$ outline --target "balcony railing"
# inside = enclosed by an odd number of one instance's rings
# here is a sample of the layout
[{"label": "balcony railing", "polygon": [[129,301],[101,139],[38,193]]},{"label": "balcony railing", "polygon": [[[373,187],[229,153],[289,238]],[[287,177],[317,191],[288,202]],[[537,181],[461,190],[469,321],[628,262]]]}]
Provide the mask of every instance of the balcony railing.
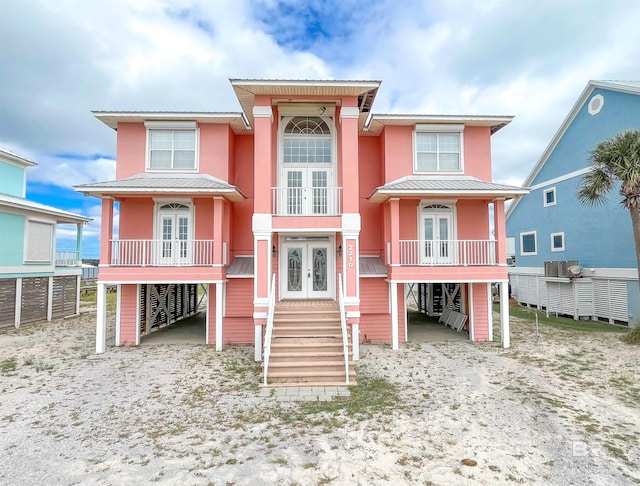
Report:
[{"label": "balcony railing", "polygon": [[61,267],[66,266],[81,266],[82,262],[81,263],[79,252],[75,251],[62,251],[56,250],[55,255],[55,266]]},{"label": "balcony railing", "polygon": [[413,266],[483,266],[496,264],[495,240],[400,240],[400,265]]},{"label": "balcony railing", "polygon": [[112,249],[111,266],[207,266],[213,265],[213,240],[115,240],[111,241]]},{"label": "balcony railing", "polygon": [[274,214],[280,216],[333,216],[341,214],[340,201],[341,187],[277,187],[272,189]]}]

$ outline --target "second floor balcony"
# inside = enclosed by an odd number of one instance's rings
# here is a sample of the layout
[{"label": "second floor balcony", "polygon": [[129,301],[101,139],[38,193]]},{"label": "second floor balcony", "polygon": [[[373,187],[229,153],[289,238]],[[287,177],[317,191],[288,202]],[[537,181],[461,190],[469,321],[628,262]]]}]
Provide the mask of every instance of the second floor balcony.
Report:
[{"label": "second floor balcony", "polygon": [[279,216],[336,216],[341,214],[341,187],[272,187],[273,205],[273,214]]},{"label": "second floor balcony", "polygon": [[172,240],[152,239],[129,239],[125,240],[111,240],[111,266],[148,267],[161,267],[174,266],[178,267],[209,266],[214,265],[214,240],[199,240],[177,239]]},{"label": "second floor balcony", "polygon": [[489,266],[496,265],[496,240],[399,240],[399,262],[392,263],[398,263],[402,266]]}]

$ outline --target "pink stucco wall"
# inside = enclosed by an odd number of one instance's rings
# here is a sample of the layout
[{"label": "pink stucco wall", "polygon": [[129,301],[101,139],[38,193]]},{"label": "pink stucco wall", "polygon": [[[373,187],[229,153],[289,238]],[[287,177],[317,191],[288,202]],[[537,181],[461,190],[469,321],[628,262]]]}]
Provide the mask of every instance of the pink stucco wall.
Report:
[{"label": "pink stucco wall", "polygon": [[153,239],[154,213],[154,201],[150,198],[127,198],[120,201],[119,239]]},{"label": "pink stucco wall", "polygon": [[118,123],[118,131],[116,157],[116,179],[122,179],[145,171],[146,155],[146,129],[143,123]]},{"label": "pink stucco wall", "polygon": [[492,173],[491,160],[490,127],[466,127],[464,131],[464,174],[473,176],[485,181],[491,181]]}]

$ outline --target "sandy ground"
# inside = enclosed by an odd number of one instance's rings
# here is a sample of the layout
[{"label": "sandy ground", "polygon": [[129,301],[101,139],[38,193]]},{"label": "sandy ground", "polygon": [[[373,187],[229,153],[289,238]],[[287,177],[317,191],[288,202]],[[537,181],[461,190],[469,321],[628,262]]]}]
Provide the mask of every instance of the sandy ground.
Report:
[{"label": "sandy ground", "polygon": [[329,404],[284,403],[257,397],[259,366],[253,362],[252,347],[228,347],[220,354],[205,346],[164,345],[107,349],[106,354],[94,355],[94,314],[89,314],[0,335],[0,484],[146,484],[285,485],[484,484],[623,485],[640,483],[640,383],[640,347],[622,344],[617,333],[581,333],[542,328],[538,340],[531,324],[513,318],[512,348],[504,351],[495,342],[475,345],[462,341],[439,343],[408,343],[395,353],[385,346],[364,345],[358,368],[359,386],[348,401]]}]

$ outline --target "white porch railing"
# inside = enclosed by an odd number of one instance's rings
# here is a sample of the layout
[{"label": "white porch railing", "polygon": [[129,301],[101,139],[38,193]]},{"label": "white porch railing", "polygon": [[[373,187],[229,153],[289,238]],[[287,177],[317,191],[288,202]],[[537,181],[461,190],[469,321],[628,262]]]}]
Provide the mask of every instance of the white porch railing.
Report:
[{"label": "white porch railing", "polygon": [[274,316],[275,306],[275,290],[276,274],[274,273],[272,277],[271,285],[269,291],[269,304],[266,329],[263,348],[264,348],[263,377],[263,383],[265,387],[268,384],[267,379],[270,351],[270,347],[272,336]]},{"label": "white porch railing", "polygon": [[495,240],[399,240],[400,265],[433,266],[477,266],[496,265]]},{"label": "white porch railing", "polygon": [[56,250],[55,255],[55,266],[81,266],[82,262],[81,263],[79,252],[77,251],[60,251]]},{"label": "white porch railing", "polygon": [[344,303],[345,298],[343,281],[342,278],[342,274],[338,275],[339,286],[339,290],[338,295],[340,311],[341,324],[341,328],[343,343],[343,347],[345,366],[345,381],[348,386],[349,383],[349,363],[348,348],[349,346],[347,332],[346,315]]},{"label": "white porch railing", "polygon": [[112,253],[110,265],[115,266],[208,266],[213,265],[213,240],[133,240],[112,240]]},{"label": "white porch railing", "polygon": [[341,187],[276,187],[272,188],[273,202],[273,211],[275,215],[282,216],[333,216],[341,214],[340,201]]}]

